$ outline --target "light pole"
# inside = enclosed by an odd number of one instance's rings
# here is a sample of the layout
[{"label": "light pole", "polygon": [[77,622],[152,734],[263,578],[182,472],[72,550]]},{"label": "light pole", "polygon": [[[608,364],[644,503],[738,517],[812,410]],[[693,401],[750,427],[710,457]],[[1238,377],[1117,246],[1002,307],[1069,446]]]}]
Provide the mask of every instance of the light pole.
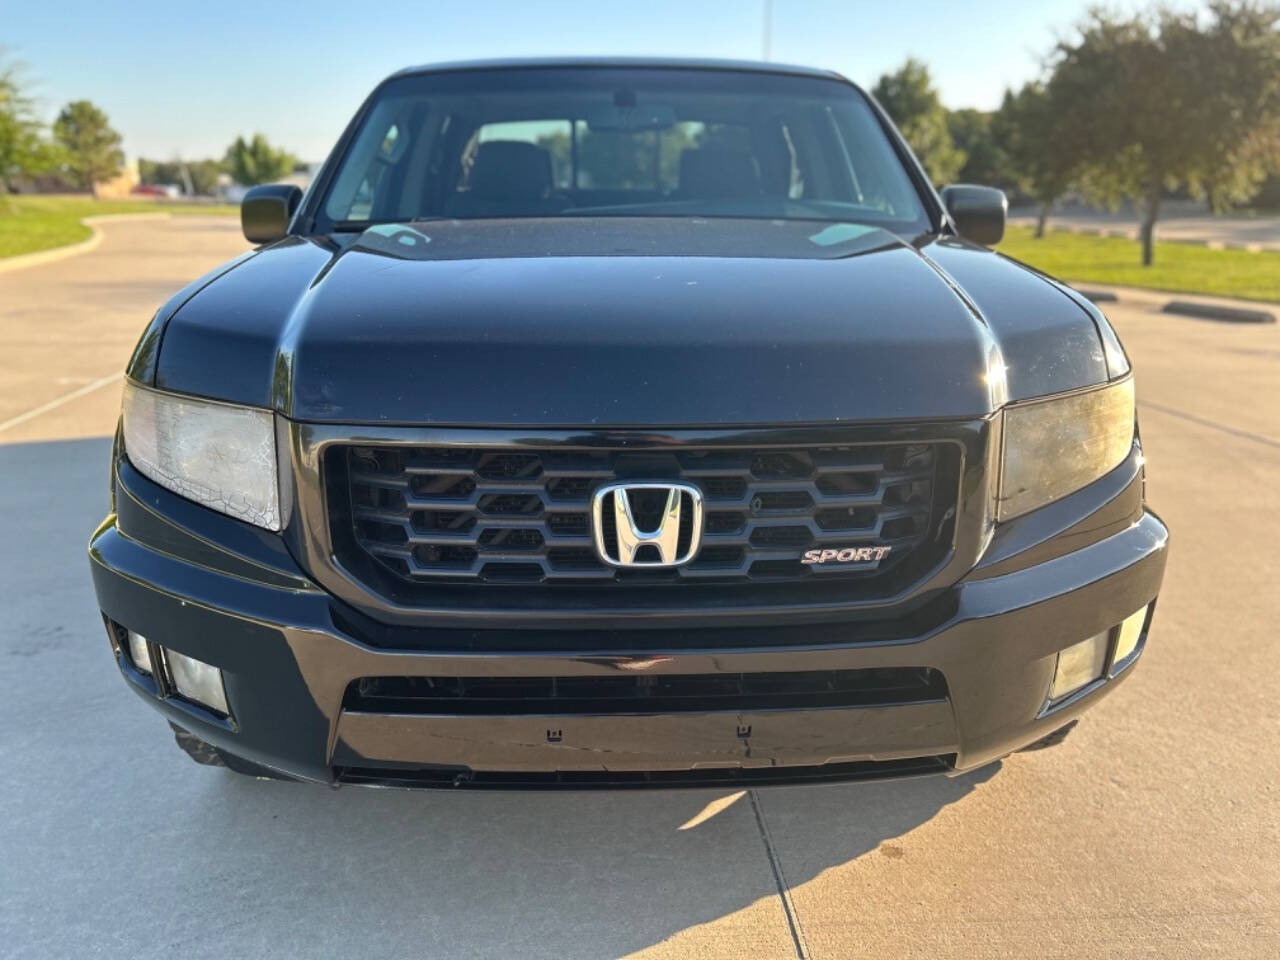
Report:
[{"label": "light pole", "polygon": [[771,54],[772,0],[763,0],[762,48],[762,60],[769,61]]}]

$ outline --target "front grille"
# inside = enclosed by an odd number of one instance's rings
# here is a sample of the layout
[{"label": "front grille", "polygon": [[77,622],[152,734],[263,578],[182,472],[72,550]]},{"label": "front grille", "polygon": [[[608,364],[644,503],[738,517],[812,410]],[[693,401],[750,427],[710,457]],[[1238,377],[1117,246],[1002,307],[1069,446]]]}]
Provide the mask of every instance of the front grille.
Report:
[{"label": "front grille", "polygon": [[[921,571],[949,551],[960,461],[958,447],[948,443],[897,443],[775,449],[687,448],[671,451],[610,449],[542,450],[415,445],[339,446],[330,449],[326,465],[335,556],[353,570],[364,560],[408,583],[602,583],[810,581],[820,579],[878,579],[913,558]],[[626,480],[677,481],[694,485],[703,492],[704,528],[701,547],[692,562],[674,569],[617,569],[603,562],[595,551],[590,513],[593,492],[602,485]],[[806,550],[890,547],[884,558],[809,566],[801,562]],[[603,532],[606,544],[612,543],[607,519]]]},{"label": "front grille", "polygon": [[364,677],[348,685],[343,709],[365,712],[426,715],[542,715],[662,714],[711,711],[749,712],[763,710],[896,705],[947,699],[947,686],[940,672],[927,668],[871,668],[867,669],[682,675],[528,676],[498,677],[424,676]]}]

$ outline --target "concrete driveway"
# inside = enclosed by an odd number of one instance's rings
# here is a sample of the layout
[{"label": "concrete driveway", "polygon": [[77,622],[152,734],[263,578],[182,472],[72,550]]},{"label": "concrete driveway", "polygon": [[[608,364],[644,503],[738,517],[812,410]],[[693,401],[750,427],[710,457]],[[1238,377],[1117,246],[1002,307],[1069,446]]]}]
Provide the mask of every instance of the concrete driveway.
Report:
[{"label": "concrete driveway", "polygon": [[1274,957],[1280,954],[1280,607],[1277,500],[1280,483],[1280,328],[1219,324],[1156,314],[1159,296],[1129,298],[1109,308],[1136,363],[1153,503],[1174,530],[1171,562],[1147,655],[1125,688],[1095,709],[1066,743],[959,779],[764,790],[604,794],[457,794],[321,788],[250,780],[193,764],[175,748],[165,723],[127,691],[112,663],[89,583],[84,541],[106,510],[106,464],[119,388],[92,385],[120,370],[139,330],[168,291],[243,248],[232,220],[175,220],[111,225],[99,250],[64,262],[0,275],[0,546],[0,854],[0,955],[16,957],[256,957],[697,958]]}]

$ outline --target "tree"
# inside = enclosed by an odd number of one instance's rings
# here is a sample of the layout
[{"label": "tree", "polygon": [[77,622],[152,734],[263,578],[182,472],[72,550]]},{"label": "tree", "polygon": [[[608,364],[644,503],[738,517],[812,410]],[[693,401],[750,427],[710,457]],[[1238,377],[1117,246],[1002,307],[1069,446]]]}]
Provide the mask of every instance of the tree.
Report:
[{"label": "tree", "polygon": [[139,157],[138,163],[140,183],[151,185],[176,184],[183,187],[185,192],[196,195],[208,195],[214,193],[217,186],[218,177],[225,171],[222,162],[211,159],[188,161],[155,161]]},{"label": "tree", "polygon": [[897,125],[935,184],[943,184],[954,181],[965,162],[965,155],[954,145],[947,123],[947,112],[939,99],[926,66],[912,57],[895,72],[881,76],[873,89],[873,95]]},{"label": "tree", "polygon": [[290,173],[296,162],[295,158],[285,150],[273,147],[262,134],[255,133],[249,142],[239,136],[228,148],[224,161],[225,167],[235,181],[245,187],[276,181]]},{"label": "tree", "polygon": [[67,168],[78,185],[92,189],[95,184],[108,180],[118,174],[124,162],[120,136],[110,125],[106,114],[90,101],[80,100],[66,104],[53,124],[54,137],[64,150]]},{"label": "tree", "polygon": [[963,182],[995,186],[1007,191],[1017,190],[1019,183],[1010,165],[1010,159],[1004,145],[995,135],[996,114],[971,108],[949,111],[947,118],[948,130],[955,145],[965,156],[965,162],[958,174],[958,179]]},{"label": "tree", "polygon": [[1015,176],[1016,188],[1035,201],[1039,213],[1034,237],[1043,238],[1048,216],[1054,204],[1070,187],[1081,166],[1080,134],[1068,125],[1067,119],[1081,114],[1062,109],[1053,102],[1043,83],[1030,82],[1016,92],[1006,90],[1001,106],[992,121],[993,136],[1003,145]]},{"label": "tree", "polygon": [[1142,264],[1152,264],[1155,229],[1164,190],[1181,186],[1195,196],[1208,199],[1217,210],[1248,199],[1280,156],[1280,5],[1242,0],[1220,0],[1209,5],[1207,23],[1199,15],[1158,8],[1152,13],[1120,17],[1095,9],[1078,28],[1078,37],[1058,44],[1049,90],[1062,123],[1077,133],[1087,161],[1081,168],[1081,186],[1090,196],[1112,205],[1127,197],[1141,206]]},{"label": "tree", "polygon": [[1263,182],[1253,197],[1248,201],[1248,205],[1256,210],[1280,210],[1280,168],[1276,172],[1270,174]]},{"label": "tree", "polygon": [[57,152],[44,136],[42,126],[35,116],[32,100],[24,91],[22,80],[23,69],[21,64],[11,62],[5,63],[0,49],[0,192],[13,192],[17,175],[36,175],[53,169],[57,162]]}]

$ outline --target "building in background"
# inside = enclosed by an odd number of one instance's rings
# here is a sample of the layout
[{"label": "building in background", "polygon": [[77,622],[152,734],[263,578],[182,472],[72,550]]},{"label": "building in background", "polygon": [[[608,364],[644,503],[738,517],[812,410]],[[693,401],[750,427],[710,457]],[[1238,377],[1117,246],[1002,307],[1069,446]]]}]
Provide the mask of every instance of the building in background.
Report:
[{"label": "building in background", "polygon": [[99,199],[116,199],[127,198],[139,184],[140,180],[137,161],[133,160],[125,163],[118,174],[114,177],[94,184],[92,191],[95,197]]}]

